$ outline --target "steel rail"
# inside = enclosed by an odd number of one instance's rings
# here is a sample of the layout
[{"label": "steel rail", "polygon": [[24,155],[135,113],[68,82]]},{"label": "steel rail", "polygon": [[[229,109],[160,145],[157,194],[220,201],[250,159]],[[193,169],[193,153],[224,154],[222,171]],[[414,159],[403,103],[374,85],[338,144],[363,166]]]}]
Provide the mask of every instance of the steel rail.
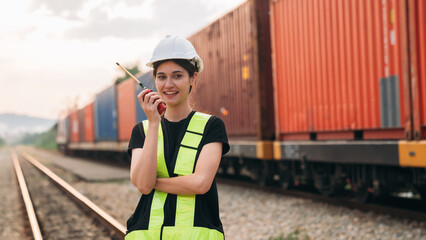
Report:
[{"label": "steel rail", "polygon": [[31,227],[34,239],[37,240],[42,240],[43,238],[41,232],[36,215],[34,209],[31,198],[28,191],[23,173],[16,153],[14,150],[11,150],[11,153],[14,167],[19,186],[20,186],[22,196],[25,206]]},{"label": "steel rail", "polygon": [[21,155],[28,161],[46,175],[59,187],[64,191],[74,200],[79,204],[88,209],[89,211],[94,213],[99,220],[106,224],[108,228],[116,233],[119,237],[124,239],[126,232],[126,228],[116,220],[103,210],[86,197],[79,192],[42,164],[33,157],[26,152],[22,152]]}]

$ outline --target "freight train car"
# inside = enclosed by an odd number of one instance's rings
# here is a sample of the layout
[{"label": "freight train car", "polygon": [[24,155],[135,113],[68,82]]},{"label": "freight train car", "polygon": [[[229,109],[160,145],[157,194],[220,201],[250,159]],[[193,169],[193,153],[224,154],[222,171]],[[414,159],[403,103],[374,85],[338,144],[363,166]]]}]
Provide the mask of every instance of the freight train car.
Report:
[{"label": "freight train car", "polygon": [[423,196],[426,189],[426,142],[420,141],[424,136],[424,108],[423,99],[425,76],[425,2],[421,1],[389,0],[385,1],[325,1],[273,0],[271,4],[272,48],[274,83],[276,140],[274,144],[274,157],[280,164],[282,186],[311,181],[319,191],[327,195],[342,191],[344,186],[353,190],[358,197],[365,199],[371,195],[416,187]]},{"label": "freight train car", "polygon": [[[283,188],[306,184],[314,186],[323,194],[330,195],[349,190],[363,201],[374,195],[415,188],[424,196],[426,192],[426,140],[426,87],[426,5],[423,1],[389,0],[359,1],[251,0],[244,3],[196,33],[189,37],[206,65],[205,70],[201,73],[191,96],[193,109],[220,116],[225,123],[232,148],[220,165],[219,172],[223,174],[247,175],[263,184],[269,181],[278,181]],[[71,132],[67,133],[68,144],[62,145],[74,150],[126,152],[131,126],[144,119],[143,112],[136,100],[139,89],[128,81],[109,88],[117,92],[117,98],[106,98],[111,108],[117,103],[118,118],[112,109],[99,115],[99,106],[95,103],[95,140],[69,143]],[[108,126],[117,126],[113,137],[104,139],[100,134],[99,118],[103,114],[114,119]],[[148,86],[153,86],[151,72],[138,78]],[[58,123],[58,128],[69,121],[71,116]]]},{"label": "freight train car", "polygon": [[193,108],[200,111],[204,111],[222,118],[226,126],[231,148],[225,160],[221,163],[220,172],[225,173],[231,168],[236,174],[244,167],[253,178],[257,178],[261,171],[263,162],[259,160],[269,160],[273,159],[272,144],[275,135],[272,80],[271,48],[269,20],[269,8],[268,1],[247,1],[188,38],[192,42],[203,61],[206,69],[200,74],[192,95],[194,100]]},{"label": "freight train car", "polygon": [[[69,126],[71,135],[70,141],[62,145],[66,146],[68,153],[79,154],[99,155],[101,153],[124,153],[126,152],[132,129],[135,124],[146,119],[146,115],[140,107],[137,96],[141,90],[139,86],[133,79],[128,79],[120,83],[109,86],[98,94],[96,96],[94,101],[80,110],[72,111],[67,118],[75,125],[75,130],[71,131],[71,126]],[[137,75],[138,80],[150,87],[153,86],[152,72]],[[81,116],[77,118],[77,111]]]},{"label": "freight train car", "polygon": [[65,116],[65,117],[58,120],[57,125],[56,140],[57,146],[59,151],[65,153],[68,145],[69,143],[69,120],[68,116]]}]

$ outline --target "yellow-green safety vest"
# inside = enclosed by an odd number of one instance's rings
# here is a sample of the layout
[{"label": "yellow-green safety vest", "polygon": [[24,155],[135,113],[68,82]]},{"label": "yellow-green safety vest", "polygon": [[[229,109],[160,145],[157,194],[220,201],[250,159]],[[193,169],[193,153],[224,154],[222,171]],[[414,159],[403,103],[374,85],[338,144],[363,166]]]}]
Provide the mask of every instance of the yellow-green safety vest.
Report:
[{"label": "yellow-green safety vest", "polygon": [[[164,218],[164,206],[168,193],[163,192],[155,189],[150,211],[150,216],[148,230],[136,230],[131,232],[126,235],[125,240],[131,240],[148,239],[157,240],[161,239],[170,240],[192,239],[203,240],[220,240],[224,239],[224,235],[219,230],[202,227],[194,227],[195,205],[196,195],[177,195],[175,223],[175,226],[163,226]],[[205,127],[211,115],[195,112],[189,123],[179,149],[174,170],[174,173],[180,176],[188,175],[193,173],[198,149],[203,136]],[[163,130],[160,123],[158,138],[157,153],[157,177],[162,178],[169,177],[164,155],[164,149]],[[145,135],[148,127],[148,119],[143,122]]]}]

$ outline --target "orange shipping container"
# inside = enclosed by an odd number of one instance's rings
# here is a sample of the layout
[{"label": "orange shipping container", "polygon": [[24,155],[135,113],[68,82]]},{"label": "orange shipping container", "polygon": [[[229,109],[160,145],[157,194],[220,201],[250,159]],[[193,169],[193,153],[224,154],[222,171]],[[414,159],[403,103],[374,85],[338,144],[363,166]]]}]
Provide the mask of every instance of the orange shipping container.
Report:
[{"label": "orange shipping container", "polygon": [[416,1],[409,1],[408,12],[409,12],[410,44],[410,69],[411,87],[413,102],[413,135],[415,139],[426,138],[426,1],[420,0]]},{"label": "orange shipping container", "polygon": [[93,103],[89,103],[91,104],[86,105],[83,110],[84,112],[84,142],[93,142],[94,140],[94,126]]},{"label": "orange shipping container", "polygon": [[205,68],[199,76],[196,86],[191,94],[193,101],[193,108],[198,111],[204,111],[221,117],[225,123],[229,138],[264,140],[272,140],[274,136],[274,115],[272,91],[272,80],[270,52],[269,1],[256,1],[245,2],[187,39],[192,42],[203,61]]},{"label": "orange shipping container", "polygon": [[136,123],[136,106],[135,91],[136,91],[135,87],[135,83],[133,79],[127,79],[119,84],[117,87],[117,101],[118,123],[118,137],[119,141],[130,141],[131,132],[133,127]]},{"label": "orange shipping container", "polygon": [[84,115],[84,108],[82,108],[78,110],[78,116],[79,132],[79,142],[85,142],[85,132]]},{"label": "orange shipping container", "polygon": [[78,114],[78,110],[74,110],[76,111],[71,112],[70,117],[70,126],[69,124],[70,130],[70,141],[73,142],[79,142],[79,129]]},{"label": "orange shipping container", "polygon": [[281,139],[302,139],[306,140],[339,139],[393,139],[404,138],[404,132],[409,133],[411,126],[407,121],[410,117],[409,101],[408,78],[404,73],[408,72],[407,57],[407,19],[404,0],[371,0],[344,1],[322,0],[276,0],[271,2],[271,19],[275,96],[276,120],[276,134]]}]

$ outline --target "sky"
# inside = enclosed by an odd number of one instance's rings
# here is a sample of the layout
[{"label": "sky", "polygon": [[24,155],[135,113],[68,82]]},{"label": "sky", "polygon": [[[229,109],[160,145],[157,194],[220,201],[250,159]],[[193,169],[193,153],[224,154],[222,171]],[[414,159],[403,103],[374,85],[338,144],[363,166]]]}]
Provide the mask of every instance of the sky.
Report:
[{"label": "sky", "polygon": [[124,75],[115,63],[117,62],[126,67],[138,65],[143,72],[149,70],[145,65],[149,60],[156,44],[167,34],[176,34],[188,37],[206,26],[243,2],[243,0],[90,0],[20,0],[1,5],[0,13],[0,113],[13,113],[53,119],[62,118],[66,111],[76,105],[82,107],[93,100],[96,93],[111,85],[116,77]]}]

